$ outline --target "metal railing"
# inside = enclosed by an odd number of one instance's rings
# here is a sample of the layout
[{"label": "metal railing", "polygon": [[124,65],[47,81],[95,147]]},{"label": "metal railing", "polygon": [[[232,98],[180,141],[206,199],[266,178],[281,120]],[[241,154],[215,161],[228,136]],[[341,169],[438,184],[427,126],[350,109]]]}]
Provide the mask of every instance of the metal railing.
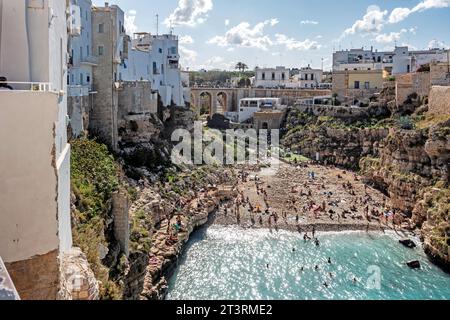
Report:
[{"label": "metal railing", "polygon": [[95,56],[89,55],[91,56],[84,56],[80,58],[80,63],[83,64],[90,64],[97,65],[98,63],[98,58]]},{"label": "metal railing", "polygon": [[48,92],[52,91],[51,83],[47,82],[22,82],[4,81],[0,81],[0,90],[5,90],[24,91]]},{"label": "metal railing", "polygon": [[73,97],[75,97],[88,96],[91,91],[91,86],[85,85],[69,85],[67,88],[68,92],[68,96]]}]

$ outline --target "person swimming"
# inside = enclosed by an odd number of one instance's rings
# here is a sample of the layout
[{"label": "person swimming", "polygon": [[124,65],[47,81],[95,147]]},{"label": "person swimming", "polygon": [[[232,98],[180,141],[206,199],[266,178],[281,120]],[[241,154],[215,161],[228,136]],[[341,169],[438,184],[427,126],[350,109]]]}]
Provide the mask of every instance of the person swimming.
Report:
[{"label": "person swimming", "polygon": [[332,264],[330,256],[328,259],[328,263],[331,264]]},{"label": "person swimming", "polygon": [[319,266],[317,264],[315,267],[316,272],[318,269],[319,271]]}]

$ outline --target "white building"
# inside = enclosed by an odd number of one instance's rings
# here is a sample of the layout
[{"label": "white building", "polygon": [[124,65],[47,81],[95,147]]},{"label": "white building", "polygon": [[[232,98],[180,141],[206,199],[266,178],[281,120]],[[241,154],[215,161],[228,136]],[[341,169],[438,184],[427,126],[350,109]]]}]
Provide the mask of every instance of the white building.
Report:
[{"label": "white building", "polygon": [[302,68],[301,67],[299,75],[294,77],[298,77],[299,87],[307,89],[318,88],[319,86],[322,82],[323,74],[323,70],[319,69],[315,69],[311,68],[308,64],[308,67]]},{"label": "white building", "polygon": [[354,49],[339,51],[333,53],[333,71],[362,70],[392,70],[394,61],[393,59],[395,54],[394,52],[380,52],[377,50],[373,51],[373,47],[369,50],[365,50],[364,48],[358,49]]},{"label": "white building", "polygon": [[224,114],[226,118],[233,122],[238,123],[242,123],[251,119],[255,113],[260,111],[269,109],[272,110],[283,110],[287,107],[281,105],[281,98],[244,98],[239,101],[239,107],[237,112],[227,112]]},{"label": "white building", "polygon": [[448,50],[440,49],[434,49],[418,51],[409,51],[409,47],[396,47],[394,51],[380,52],[371,48],[370,50],[356,49],[338,51],[333,54],[333,71],[345,71],[352,70],[356,71],[367,70],[384,70],[394,75],[397,74],[408,73],[417,71],[422,65],[429,64],[433,62],[441,62],[447,60],[447,54]]},{"label": "white building", "polygon": [[151,82],[152,89],[159,92],[163,106],[167,107],[172,105],[184,107],[186,102],[190,97],[186,97],[183,88],[179,64],[178,37],[170,34],[162,35],[152,35],[149,33],[136,33],[129,43],[130,48],[127,59],[120,69],[121,79],[125,81],[145,80]]},{"label": "white building", "polygon": [[92,37],[92,16],[91,12],[92,4],[92,0],[70,0],[70,9],[71,16],[69,20],[69,70],[67,82],[68,84],[68,107],[72,131],[76,137],[87,130],[88,121],[87,116],[92,105],[93,83],[93,67],[96,67],[98,62],[93,52]]},{"label": "white building", "polygon": [[270,88],[285,87],[289,86],[290,80],[290,74],[289,69],[282,66],[278,66],[275,68],[255,68],[255,76],[254,87],[261,88]]},{"label": "white building", "polygon": [[416,72],[421,66],[433,63],[443,62],[447,61],[448,57],[447,52],[449,52],[450,50],[439,49],[435,49],[416,51],[409,51],[407,47],[396,47],[395,51],[394,60],[393,74],[400,74],[405,73]]},{"label": "white building", "polygon": [[26,1],[20,0],[0,0],[0,76],[7,78],[8,84],[13,90],[0,90],[0,253],[14,281],[26,274],[29,281],[16,283],[21,299],[56,299],[59,283],[59,258],[72,247],[72,239],[70,217],[70,146],[67,142],[67,38],[66,1],[56,0]]}]

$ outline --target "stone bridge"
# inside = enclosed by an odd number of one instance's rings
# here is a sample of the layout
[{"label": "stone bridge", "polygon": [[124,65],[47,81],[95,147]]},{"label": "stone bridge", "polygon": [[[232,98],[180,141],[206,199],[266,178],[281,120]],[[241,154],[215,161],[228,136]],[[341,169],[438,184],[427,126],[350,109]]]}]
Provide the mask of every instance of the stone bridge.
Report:
[{"label": "stone bridge", "polygon": [[271,89],[249,88],[231,88],[199,87],[193,87],[191,90],[191,105],[199,114],[203,103],[208,102],[209,110],[209,114],[211,114],[237,111],[240,98],[263,98],[267,97],[280,98],[285,105],[294,105],[297,99],[318,96],[331,95],[331,90],[298,89]]}]

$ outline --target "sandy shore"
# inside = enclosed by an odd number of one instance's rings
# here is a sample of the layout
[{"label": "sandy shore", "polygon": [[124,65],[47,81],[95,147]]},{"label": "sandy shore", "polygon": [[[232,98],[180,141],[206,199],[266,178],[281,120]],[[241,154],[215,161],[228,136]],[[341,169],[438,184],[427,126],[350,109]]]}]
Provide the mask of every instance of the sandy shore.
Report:
[{"label": "sandy shore", "polygon": [[[412,232],[404,230],[397,220],[402,220],[398,212],[395,225],[392,217],[386,220],[381,213],[390,207],[390,199],[378,191],[365,185],[357,174],[337,168],[312,165],[295,166],[285,163],[281,163],[278,170],[266,169],[259,171],[242,171],[245,178],[241,177],[237,185],[238,195],[226,202],[222,203],[218,210],[212,218],[212,223],[220,225],[239,225],[244,228],[261,228],[275,230],[280,229],[294,232],[307,233],[311,236],[312,231],[345,231],[350,230],[375,231],[394,230],[401,235],[407,236]],[[275,224],[274,214],[278,216]]]}]

